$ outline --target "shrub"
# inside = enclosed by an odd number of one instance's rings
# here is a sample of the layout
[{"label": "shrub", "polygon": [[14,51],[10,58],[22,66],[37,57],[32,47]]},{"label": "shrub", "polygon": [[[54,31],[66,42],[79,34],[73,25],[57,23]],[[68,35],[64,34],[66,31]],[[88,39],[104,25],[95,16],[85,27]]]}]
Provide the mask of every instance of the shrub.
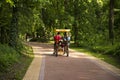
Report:
[{"label": "shrub", "polygon": [[0,80],[22,80],[23,76],[24,76],[27,69],[32,61],[33,57],[34,57],[33,55],[33,51],[31,47],[27,45],[22,45],[24,44],[19,43],[16,49],[12,48],[7,45],[4,45],[0,44]]},{"label": "shrub", "polygon": [[17,51],[12,48],[6,45],[1,45],[0,43],[0,72],[7,71],[7,68],[13,64],[14,63],[18,61],[19,54],[16,52]]},{"label": "shrub", "polygon": [[108,54],[112,54],[110,55],[116,56],[120,58],[120,44],[117,44],[112,46],[104,53]]}]

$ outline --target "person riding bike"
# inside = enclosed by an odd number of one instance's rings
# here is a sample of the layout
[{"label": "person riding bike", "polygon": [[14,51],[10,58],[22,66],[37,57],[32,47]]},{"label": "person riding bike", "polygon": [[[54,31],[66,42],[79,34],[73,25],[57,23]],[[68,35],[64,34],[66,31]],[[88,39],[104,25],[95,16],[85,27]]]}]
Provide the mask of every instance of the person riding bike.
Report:
[{"label": "person riding bike", "polygon": [[69,46],[70,44],[70,37],[65,31],[63,38],[63,43],[66,45],[64,46]]},{"label": "person riding bike", "polygon": [[54,36],[54,41],[55,45],[57,42],[58,44],[61,39],[60,32],[58,32],[57,35]]},{"label": "person riding bike", "polygon": [[58,32],[57,35],[54,36],[54,50],[53,54],[55,54],[55,49],[57,45],[59,45],[60,42],[62,38],[60,34],[60,32]]},{"label": "person riding bike", "polygon": [[69,51],[68,50],[70,43],[70,37],[65,31],[63,38],[64,50],[64,54],[67,53],[67,57],[69,55]]}]

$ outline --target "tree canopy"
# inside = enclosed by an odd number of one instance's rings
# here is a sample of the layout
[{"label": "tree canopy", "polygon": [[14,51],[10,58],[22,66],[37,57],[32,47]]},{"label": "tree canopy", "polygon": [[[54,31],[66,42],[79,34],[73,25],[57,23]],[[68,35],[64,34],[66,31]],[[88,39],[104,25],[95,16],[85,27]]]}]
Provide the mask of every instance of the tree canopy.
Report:
[{"label": "tree canopy", "polygon": [[17,44],[25,39],[25,34],[30,36],[31,37],[35,40],[39,39],[43,41],[47,41],[52,39],[54,32],[53,32],[55,28],[67,28],[71,29],[71,37],[77,46],[95,46],[103,44],[107,45],[110,44],[115,44],[119,42],[120,38],[120,22],[120,1],[118,0],[1,0],[0,3],[0,43],[3,44],[7,44],[13,47],[17,47]]}]

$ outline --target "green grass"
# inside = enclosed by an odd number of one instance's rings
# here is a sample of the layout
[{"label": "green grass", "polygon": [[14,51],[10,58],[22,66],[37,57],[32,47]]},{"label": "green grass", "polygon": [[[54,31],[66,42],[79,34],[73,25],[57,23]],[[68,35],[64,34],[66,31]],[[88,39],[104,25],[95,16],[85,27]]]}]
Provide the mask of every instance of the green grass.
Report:
[{"label": "green grass", "polygon": [[115,56],[102,53],[101,54],[102,50],[101,52],[99,51],[100,49],[97,51],[98,50],[95,51],[85,47],[76,47],[73,45],[72,44],[70,48],[80,52],[84,52],[86,54],[91,55],[104,61],[120,69],[120,62],[119,58]]},{"label": "green grass", "polygon": [[24,78],[25,73],[28,68],[30,64],[33,59],[33,53],[32,48],[26,45],[25,45],[20,49],[21,51],[21,53],[18,52],[14,49],[6,45],[4,45],[0,44],[0,80],[22,80],[23,76]]},{"label": "green grass", "polygon": [[19,63],[16,63],[16,67],[15,65],[16,69],[16,74],[15,79],[18,80],[22,80],[28,68],[34,57],[33,54],[32,48],[26,45],[24,48],[20,58],[19,59]]}]

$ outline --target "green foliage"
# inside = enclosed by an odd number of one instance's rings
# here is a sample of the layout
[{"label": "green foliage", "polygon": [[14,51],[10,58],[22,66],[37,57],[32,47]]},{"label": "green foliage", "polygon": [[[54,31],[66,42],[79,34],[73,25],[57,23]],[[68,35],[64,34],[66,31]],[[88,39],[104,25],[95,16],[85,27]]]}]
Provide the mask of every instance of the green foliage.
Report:
[{"label": "green foliage", "polygon": [[120,43],[117,43],[113,45],[108,45],[102,44],[98,46],[84,46],[84,44],[81,46],[78,47],[84,47],[89,49],[90,51],[95,52],[99,54],[106,55],[114,56],[115,57],[120,58]]},{"label": "green foliage", "polygon": [[14,80],[12,79],[18,80],[22,80],[23,76],[25,75],[26,71],[28,68],[33,58],[33,53],[32,48],[26,45],[23,46],[22,44],[22,48],[20,45],[19,47],[20,50],[18,50],[19,52],[21,49],[21,53],[16,51],[15,49],[8,46],[9,45],[4,45],[0,44],[0,80]]},{"label": "green foliage", "polygon": [[[55,28],[67,28],[71,29],[71,35],[72,41],[73,39],[77,46],[82,47],[88,48],[93,51],[99,53],[112,55],[120,57],[120,44],[116,44],[120,42],[120,26],[120,0],[115,0],[114,11],[114,21],[115,19],[114,28],[113,27],[114,31],[115,40],[114,38],[115,45],[110,45],[108,31],[109,33],[108,25],[109,5],[109,1],[111,0],[1,0],[0,3],[0,54],[0,75],[1,77],[1,73],[5,71],[6,72],[11,70],[13,69],[8,69],[8,67],[13,66],[14,63],[18,63],[18,61],[22,61],[22,60],[26,61],[29,57],[25,57],[26,54],[24,56],[19,53],[30,53],[33,51],[29,51],[28,47],[26,47],[22,44],[21,43],[26,33],[30,34],[31,41],[47,42],[52,38],[53,38]],[[14,48],[7,46],[8,44]],[[20,65],[23,63],[21,62],[18,64]],[[20,78],[16,78],[17,80]],[[19,77],[19,72],[18,75]]]},{"label": "green foliage", "polygon": [[[16,2],[13,0],[8,0],[4,1],[1,1],[0,8],[1,12],[0,19],[0,24],[1,22],[0,28],[3,26],[5,30],[4,32],[0,33],[2,36],[6,36],[6,38],[5,39],[1,38],[1,42],[4,41],[6,41],[3,43],[8,43],[11,39],[11,45],[17,45],[15,44],[17,40],[16,38],[20,35],[24,38],[24,34],[27,33],[34,34],[33,37],[35,37],[36,33],[43,27],[45,28],[44,33],[48,33],[44,35],[48,35],[49,34],[48,31],[51,32],[53,32],[54,28],[64,28],[66,27],[71,29],[72,36],[79,46],[79,44],[82,45],[80,44],[91,46],[100,44],[104,42],[105,43],[107,42],[109,38],[108,37],[108,8],[109,0],[103,1],[105,0],[73,0],[69,1],[61,0],[26,0],[28,1],[22,0],[17,0]],[[115,32],[115,40],[119,41],[119,35],[118,37],[119,31],[119,11],[116,11],[115,14],[115,28],[114,26]],[[115,9],[119,9],[119,1],[115,1]],[[17,12],[16,16],[12,17],[14,8],[17,8]],[[11,35],[7,35],[10,34],[7,32],[10,32]],[[12,30],[14,26],[14,31]],[[9,5],[14,5],[14,7],[12,6]],[[16,20],[13,19],[15,18]]]},{"label": "green foliage", "polygon": [[10,9],[8,4],[4,2],[0,2],[2,3],[0,7],[0,43],[5,44],[7,44],[9,40],[9,28],[11,16],[11,11],[10,10],[12,9]]},{"label": "green foliage", "polygon": [[[71,37],[74,41],[77,46],[82,46],[87,47],[95,51],[101,52],[108,54],[118,55],[119,57],[119,49],[120,49],[119,45],[115,45],[108,47],[110,45],[109,34],[108,36],[109,31],[108,26],[108,22],[109,16],[108,18],[109,12],[109,0],[63,0],[4,0],[0,1],[0,43],[5,44],[9,44],[13,47],[19,52],[21,52],[22,48],[24,48],[21,43],[21,42],[25,36],[26,33],[30,34],[31,41],[38,41],[42,42],[47,41],[53,38],[55,28],[67,28],[71,29]],[[120,6],[120,2],[119,0],[115,0],[114,11],[114,21],[115,21],[113,30],[115,39],[114,40],[115,44],[119,42],[120,40],[120,26]]]},{"label": "green foliage", "polygon": [[[109,49],[110,51],[112,48],[112,46],[99,46],[95,48],[91,48],[93,49],[86,47],[77,47],[73,44],[71,44],[70,48],[71,46],[71,48],[76,50],[80,52],[84,52],[86,54],[91,55],[100,59],[101,60],[102,60],[110,64],[119,68],[120,68],[120,63],[119,65],[120,61],[119,58],[120,60],[120,57],[115,56],[111,55],[112,53],[110,55],[109,51],[108,53],[104,53]],[[110,48],[111,48],[111,49],[110,50]]]},{"label": "green foliage", "polygon": [[[33,51],[31,47],[27,45],[24,44],[24,45],[21,51],[23,53],[21,53],[19,58],[18,59],[19,62],[14,64],[11,68],[10,70],[11,70],[13,74],[12,75],[8,77],[8,79],[11,78],[13,78],[17,80],[22,80],[27,70],[33,59]],[[11,73],[8,73],[9,76]],[[6,76],[5,74],[4,76]],[[14,68],[15,68],[15,69],[14,70]]]},{"label": "green foliage", "polygon": [[0,65],[1,63],[0,68],[0,73],[6,71],[7,71],[8,67],[12,66],[14,63],[18,61],[18,57],[21,56],[15,51],[17,50],[13,50],[15,49],[8,47],[10,46],[5,45],[1,45],[0,43]]},{"label": "green foliage", "polygon": [[111,47],[104,53],[108,54],[111,54],[112,55],[120,58],[120,43],[117,44],[113,46],[109,46]]}]

